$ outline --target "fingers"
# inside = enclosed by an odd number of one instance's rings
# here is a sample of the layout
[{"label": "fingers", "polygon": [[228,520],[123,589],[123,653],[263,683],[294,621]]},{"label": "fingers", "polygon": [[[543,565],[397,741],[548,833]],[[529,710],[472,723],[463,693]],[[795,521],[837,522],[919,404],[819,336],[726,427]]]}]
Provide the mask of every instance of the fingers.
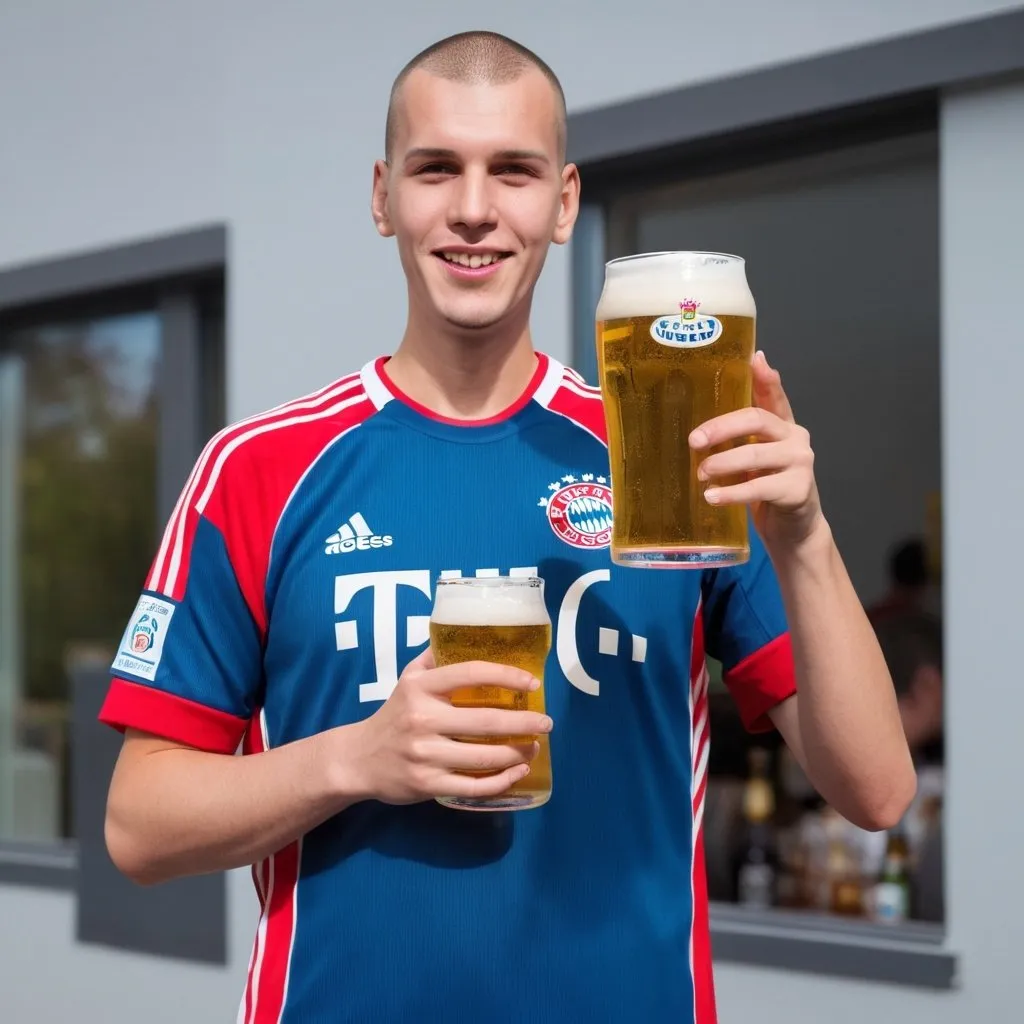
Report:
[{"label": "fingers", "polygon": [[518,764],[494,775],[479,776],[452,774],[445,776],[440,791],[434,794],[438,797],[452,797],[474,799],[479,799],[498,796],[504,793],[528,774],[530,770],[529,764]]},{"label": "fingers", "polygon": [[453,708],[440,711],[437,731],[442,735],[482,737],[527,736],[550,733],[553,728],[553,720],[545,714],[523,710],[508,710],[493,708]]},{"label": "fingers", "polygon": [[448,693],[458,688],[480,686],[496,686],[522,692],[534,691],[540,687],[540,682],[528,672],[513,667],[482,661],[468,661],[433,669],[420,674],[416,679],[425,691],[437,694]]},{"label": "fingers", "polygon": [[763,351],[757,351],[752,362],[752,378],[753,404],[749,407],[722,415],[703,423],[690,434],[689,445],[696,450],[714,447],[730,441],[746,440],[753,436],[763,440],[781,440],[795,423],[792,407],[782,386],[780,373],[769,365]]},{"label": "fingers", "polygon": [[790,438],[785,441],[747,444],[711,455],[700,463],[697,472],[698,480],[706,481],[750,473],[772,473],[798,466],[810,466],[813,462],[813,453],[808,443],[802,443],[802,438]]},{"label": "fingers", "polygon": [[464,771],[493,773],[533,761],[539,752],[541,746],[536,742],[500,744],[468,743],[449,741],[439,748],[436,755],[437,761],[452,771]]},{"label": "fingers", "polygon": [[768,441],[781,441],[793,430],[793,426],[768,410],[752,406],[732,411],[707,421],[689,434],[689,445],[696,450],[711,448],[732,441],[747,440],[752,436]]},{"label": "fingers", "polygon": [[751,504],[757,502],[764,502],[777,505],[781,508],[798,509],[809,501],[813,487],[813,478],[801,470],[794,469],[763,476],[728,486],[707,488],[704,499],[713,505]]},{"label": "fingers", "polygon": [[754,404],[771,412],[787,422],[796,422],[787,396],[782,386],[780,373],[769,365],[764,352],[759,350],[755,355],[752,364],[752,380],[754,396]]}]

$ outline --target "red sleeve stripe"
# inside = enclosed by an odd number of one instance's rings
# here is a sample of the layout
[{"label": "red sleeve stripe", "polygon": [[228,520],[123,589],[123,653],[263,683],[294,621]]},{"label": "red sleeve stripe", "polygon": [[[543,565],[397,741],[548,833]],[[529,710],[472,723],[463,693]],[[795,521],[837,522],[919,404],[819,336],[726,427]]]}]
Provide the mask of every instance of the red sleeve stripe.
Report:
[{"label": "red sleeve stripe", "polygon": [[178,518],[185,503],[187,495],[194,489],[194,481],[201,475],[214,448],[228,436],[245,425],[265,418],[269,418],[295,405],[305,402],[315,402],[340,386],[347,384],[354,378],[350,375],[299,400],[288,402],[230,425],[219,432],[207,443],[194,466],[185,486],[180,494],[164,533],[162,542],[147,582],[147,589],[154,589],[163,570],[164,561],[171,545]]},{"label": "red sleeve stripe", "polygon": [[192,511],[192,501],[197,490],[206,480],[211,467],[211,462],[222,447],[250,427],[262,423],[276,420],[302,410],[318,408],[342,394],[346,394],[359,384],[359,376],[355,374],[343,378],[334,384],[308,397],[287,403],[265,413],[255,415],[231,425],[220,432],[209,442],[199,459],[180,497],[167,529],[147,589],[160,591],[167,586],[164,570],[167,558],[180,549],[185,525]]},{"label": "red sleeve stripe", "polygon": [[796,693],[796,681],[790,634],[786,631],[741,661],[725,674],[724,680],[736,704],[745,727],[752,733],[770,731],[774,726],[766,714],[775,706]]},{"label": "red sleeve stripe", "polygon": [[297,411],[317,408],[346,392],[359,383],[359,373],[345,377],[305,397],[288,402],[230,425],[219,432],[206,445],[181,492],[163,535],[161,546],[154,561],[145,589],[166,594],[165,570],[168,558],[182,540],[184,527],[196,490],[204,482],[215,452],[249,426],[291,414]]},{"label": "red sleeve stripe", "polygon": [[[375,406],[360,389],[359,393],[313,413],[278,420],[255,427],[228,443],[218,459],[226,461],[237,447],[258,437],[293,427],[303,428],[288,442],[289,460],[288,472],[272,474],[261,484],[258,509],[254,499],[250,509],[240,508],[239,500],[225,501],[223,493],[216,490],[213,474],[187,521],[180,566],[173,557],[168,572],[168,591],[177,600],[184,596],[193,542],[199,519],[203,515],[220,528],[227,546],[228,557],[251,614],[262,635],[267,627],[265,587],[272,543],[286,505],[296,486],[296,482],[330,445],[376,412]],[[214,474],[223,467],[214,466]]]},{"label": "red sleeve stripe", "polygon": [[[244,443],[269,432],[333,417],[346,409],[367,401],[357,378],[335,395],[333,404],[325,404],[304,415],[280,414],[278,418],[257,423],[223,441],[210,455],[204,468],[189,487],[182,513],[177,518],[174,539],[165,573],[156,587],[150,587],[179,601],[183,595],[189,553],[197,523],[214,491],[228,457]],[[197,499],[196,493],[201,486],[202,492]]]},{"label": "red sleeve stripe", "polygon": [[549,410],[569,420],[588,433],[602,444],[607,446],[607,435],[603,403],[599,392],[585,392],[565,375],[548,402],[544,403]]},{"label": "red sleeve stripe", "polygon": [[563,381],[563,389],[568,392],[578,397],[600,401],[602,397],[601,391],[586,389],[567,379]]},{"label": "red sleeve stripe", "polygon": [[245,720],[162,690],[114,677],[99,715],[100,721],[122,732],[130,728],[153,734],[169,740],[210,752],[233,754],[244,736],[248,724]]},{"label": "red sleeve stripe", "polygon": [[360,410],[360,416],[354,419],[351,425],[336,434],[328,442],[315,456],[309,463],[299,477],[284,503],[279,514],[271,536],[271,540],[267,554],[267,570],[269,568],[278,529],[285,516],[286,511],[307,477],[321,459],[333,446],[358,427],[376,411],[376,405],[371,401],[366,402],[366,407]]},{"label": "red sleeve stripe", "polygon": [[586,393],[600,395],[600,388],[588,384],[581,374],[571,368],[565,367],[565,377],[567,382],[577,386]]}]

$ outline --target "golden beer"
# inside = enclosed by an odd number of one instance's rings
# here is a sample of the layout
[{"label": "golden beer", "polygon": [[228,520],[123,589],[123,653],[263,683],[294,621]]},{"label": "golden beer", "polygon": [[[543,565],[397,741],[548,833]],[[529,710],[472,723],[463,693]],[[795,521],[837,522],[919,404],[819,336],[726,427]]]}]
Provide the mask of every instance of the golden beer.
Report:
[{"label": "golden beer", "polygon": [[[543,683],[545,662],[551,645],[551,625],[543,597],[543,582],[535,577],[490,577],[439,580],[430,625],[431,646],[437,667],[476,660],[514,666],[530,673]],[[439,797],[439,802],[447,806],[475,810],[517,810],[538,807],[547,802],[551,795],[552,779],[549,736],[456,737],[468,742],[531,746],[537,740],[541,750],[530,763],[530,773],[498,797],[478,799]],[[489,707],[545,713],[544,686],[528,694],[494,686],[464,687],[450,693],[451,704],[461,707]]]},{"label": "golden beer", "polygon": [[[740,564],[750,557],[746,505],[715,507],[703,498],[709,483],[697,480],[697,468],[706,457],[738,442],[696,452],[687,443],[692,429],[712,418],[751,404],[751,362],[755,345],[756,312],[742,258],[716,253],[678,252],[632,256],[607,263],[605,284],[596,315],[597,359],[607,421],[613,515],[611,554],[613,562],[627,566],[665,568],[702,568]],[[719,478],[715,485],[728,485],[733,479]]]}]

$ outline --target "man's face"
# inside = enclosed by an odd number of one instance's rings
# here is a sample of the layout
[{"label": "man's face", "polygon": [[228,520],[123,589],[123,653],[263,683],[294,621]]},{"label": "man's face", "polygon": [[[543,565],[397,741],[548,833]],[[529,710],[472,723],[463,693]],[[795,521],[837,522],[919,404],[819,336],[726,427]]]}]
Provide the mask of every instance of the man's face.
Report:
[{"label": "man's face", "polygon": [[562,166],[559,150],[557,101],[552,87],[540,72],[528,71],[515,81],[503,84],[468,84],[449,81],[418,69],[404,82],[390,167],[378,161],[374,172],[373,213],[381,235],[395,235],[410,291],[410,316],[441,321],[461,329],[480,330],[500,324],[510,313],[527,309],[551,241],[562,245],[569,239],[578,210],[579,180],[575,166]]}]

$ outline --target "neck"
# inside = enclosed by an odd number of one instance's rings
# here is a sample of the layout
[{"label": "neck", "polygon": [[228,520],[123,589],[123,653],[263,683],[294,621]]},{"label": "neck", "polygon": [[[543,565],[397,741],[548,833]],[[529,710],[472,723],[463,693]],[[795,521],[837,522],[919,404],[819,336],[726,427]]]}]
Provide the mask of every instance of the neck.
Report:
[{"label": "neck", "polygon": [[524,392],[536,369],[537,363],[528,324],[485,331],[442,331],[425,333],[408,326],[399,347],[386,366],[386,373],[398,389],[436,414],[447,418],[473,420],[493,417],[514,403]]}]

